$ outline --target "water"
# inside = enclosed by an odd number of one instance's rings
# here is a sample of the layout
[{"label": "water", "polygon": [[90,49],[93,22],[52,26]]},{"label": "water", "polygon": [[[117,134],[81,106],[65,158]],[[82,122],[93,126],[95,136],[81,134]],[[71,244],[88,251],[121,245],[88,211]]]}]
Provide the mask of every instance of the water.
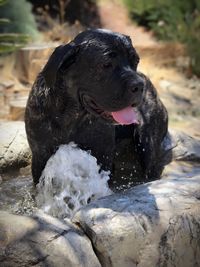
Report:
[{"label": "water", "polygon": [[3,178],[1,182],[0,183],[0,208],[1,210],[10,211],[11,213],[20,214],[24,214],[31,215],[36,209],[35,197],[35,193],[36,193],[32,182],[32,178],[30,174],[25,176],[18,173],[13,173],[2,177]]},{"label": "water", "polygon": [[30,215],[35,212],[38,208],[51,215],[59,218],[63,218],[67,217],[71,218],[78,209],[99,198],[113,193],[108,187],[109,173],[99,169],[101,168],[97,164],[97,160],[87,152],[80,149],[73,143],[68,144],[70,145],[62,145],[54,155],[48,161],[40,179],[40,181],[36,188],[34,187],[30,173],[30,169],[20,172],[15,172],[4,175],[0,181],[0,209],[8,211],[17,214],[26,214]]},{"label": "water", "polygon": [[38,194],[36,198],[37,206],[49,214],[59,218],[72,217],[77,210],[98,198],[111,194],[113,192],[108,188],[109,173],[99,169],[101,168],[97,164],[97,160],[87,152],[80,149],[73,143],[68,144],[70,145],[61,145],[55,155],[52,156],[47,163],[39,182],[37,189]]},{"label": "water", "polygon": [[[14,173],[1,177],[4,179],[0,183],[0,209],[19,214],[26,214],[30,215],[38,209],[38,208],[49,214],[59,218],[72,217],[78,209],[97,199],[113,193],[108,187],[109,175],[111,173],[100,170],[100,168],[97,164],[97,160],[87,152],[80,149],[73,143],[68,144],[70,145],[62,145],[55,154],[49,160],[43,172],[39,183],[36,188],[33,185],[30,170],[21,173]],[[140,182],[135,174],[135,167],[126,159],[130,156],[129,151],[127,153],[117,154],[116,163],[116,171],[110,185],[114,191],[124,191]]]}]

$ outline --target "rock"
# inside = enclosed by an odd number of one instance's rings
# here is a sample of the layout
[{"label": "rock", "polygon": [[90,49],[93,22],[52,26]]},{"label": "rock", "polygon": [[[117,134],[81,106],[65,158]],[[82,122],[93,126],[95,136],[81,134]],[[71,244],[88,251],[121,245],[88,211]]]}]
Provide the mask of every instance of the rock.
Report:
[{"label": "rock", "polygon": [[[5,247],[13,242],[15,242],[19,240],[28,234],[29,232],[34,231],[39,227],[38,223],[33,219],[28,217],[22,216],[18,216],[2,211],[0,211],[0,246],[1,248]],[[13,224],[14,221],[14,226]]]},{"label": "rock", "polygon": [[[62,266],[93,267],[97,266],[132,267],[195,267],[200,266],[200,165],[200,141],[194,139],[181,132],[170,130],[163,143],[163,162],[170,163],[174,171],[172,164],[183,164],[181,172],[170,174],[171,178],[160,180],[150,183],[137,186],[122,193],[114,194],[96,201],[77,212],[73,219],[73,223],[67,220],[64,222],[38,212],[30,217],[12,215],[5,212],[0,212],[0,266],[8,267],[29,266]],[[18,167],[29,160],[30,153],[26,139],[23,122],[1,122],[0,127],[1,152],[0,161],[1,171],[13,167]],[[196,175],[186,175],[186,164],[196,165]],[[4,192],[3,185],[0,185]]]},{"label": "rock", "polygon": [[163,144],[164,154],[166,158],[170,156],[168,155],[171,154],[171,158],[170,161],[176,160],[176,161],[180,160],[181,161],[188,161],[199,162],[200,164],[200,141],[180,131],[170,129],[168,133],[163,142]]},{"label": "rock", "polygon": [[165,80],[161,80],[159,84],[162,89],[167,90],[173,85],[171,81]]},{"label": "rock", "polygon": [[4,80],[2,81],[1,79],[0,86],[1,86],[6,89],[8,89],[14,87],[14,82],[10,80]]},{"label": "rock", "polygon": [[137,186],[123,193],[114,194],[103,198],[87,206],[76,213],[73,221],[81,226],[92,241],[93,246],[103,267],[122,267],[153,267],[189,267],[200,266],[200,175],[189,179],[180,178],[160,180],[142,185]]},{"label": "rock", "polygon": [[24,122],[18,122],[0,122],[0,171],[1,173],[8,170],[15,168],[19,168],[28,165],[30,162],[30,151],[27,140],[25,130]]},{"label": "rock", "polygon": [[27,100],[28,97],[26,96],[18,98],[15,100],[10,101],[9,105],[10,107],[9,118],[12,120],[22,120],[22,121],[24,120],[24,116]]},{"label": "rock", "polygon": [[3,105],[0,105],[0,118],[11,120],[22,120],[24,117],[24,113],[27,99],[30,91],[31,85],[25,84],[27,85],[23,85],[19,83],[20,82],[16,80],[15,84],[11,88],[7,87],[1,87],[1,84],[0,87],[0,103]]},{"label": "rock", "polygon": [[85,234],[77,227],[68,221],[62,222],[50,216],[44,214],[40,212],[33,217],[28,217],[10,214],[6,212],[0,212],[0,266],[8,267],[12,266],[13,267],[42,266],[61,267],[65,266],[70,267],[99,267],[101,266],[92,248],[91,242]]},{"label": "rock", "polygon": [[161,179],[170,178],[174,177],[175,178],[179,178],[177,177],[184,178],[190,178],[199,174],[200,174],[200,164],[192,161],[187,162],[185,161],[172,161],[171,163],[166,166],[162,174]]},{"label": "rock", "polygon": [[167,135],[164,140],[163,144],[164,152],[164,161],[170,164],[166,165],[161,178],[175,177],[174,178],[182,177],[189,178],[194,176],[200,173],[200,141],[180,131],[170,129],[169,133]]},{"label": "rock", "polygon": [[54,44],[44,44],[28,46],[20,49],[16,54],[16,70],[17,76],[21,82],[29,83],[33,83],[37,75],[45,64],[50,55],[53,51],[57,45],[58,44],[52,43]]}]

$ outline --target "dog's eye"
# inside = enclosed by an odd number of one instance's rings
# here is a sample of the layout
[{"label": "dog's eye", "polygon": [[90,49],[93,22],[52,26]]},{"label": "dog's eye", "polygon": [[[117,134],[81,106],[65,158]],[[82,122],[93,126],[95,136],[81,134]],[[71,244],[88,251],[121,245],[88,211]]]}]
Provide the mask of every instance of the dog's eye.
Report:
[{"label": "dog's eye", "polygon": [[115,52],[110,52],[109,55],[110,58],[116,58],[117,57],[117,53]]}]

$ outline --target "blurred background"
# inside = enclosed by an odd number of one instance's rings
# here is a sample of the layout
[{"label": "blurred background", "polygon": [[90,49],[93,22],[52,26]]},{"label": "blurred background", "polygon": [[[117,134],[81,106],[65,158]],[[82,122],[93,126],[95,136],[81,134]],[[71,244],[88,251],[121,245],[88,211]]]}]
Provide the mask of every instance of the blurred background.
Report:
[{"label": "blurred background", "polygon": [[55,47],[62,43],[67,43],[80,32],[88,28],[106,28],[129,35],[141,58],[139,69],[152,80],[169,112],[169,122],[171,127],[180,129],[200,139],[200,106],[199,102],[200,90],[200,0],[98,0],[4,0],[0,0],[0,120],[23,120],[25,107],[28,94],[36,76],[46,62]]}]

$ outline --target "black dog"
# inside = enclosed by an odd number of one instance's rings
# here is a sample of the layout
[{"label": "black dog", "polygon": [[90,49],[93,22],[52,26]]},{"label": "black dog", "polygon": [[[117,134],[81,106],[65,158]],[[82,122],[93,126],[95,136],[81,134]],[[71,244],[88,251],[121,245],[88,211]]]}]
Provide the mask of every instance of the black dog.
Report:
[{"label": "black dog", "polygon": [[32,152],[32,172],[34,183],[37,184],[47,161],[60,145],[74,141],[80,148],[91,151],[91,154],[97,158],[99,164],[106,170],[113,168],[113,162],[115,173],[119,166],[118,162],[127,154],[126,160],[136,169],[140,178],[147,178],[151,179],[160,177],[163,167],[160,163],[162,141],[167,131],[167,112],[157,95],[156,91],[150,81],[142,74],[137,72],[139,57],[132,45],[130,38],[124,35],[105,30],[89,30],[79,34],[75,39],[68,44],[57,47],[49,59],[46,65],[37,78],[30,93],[26,108],[25,119],[27,136]]}]

